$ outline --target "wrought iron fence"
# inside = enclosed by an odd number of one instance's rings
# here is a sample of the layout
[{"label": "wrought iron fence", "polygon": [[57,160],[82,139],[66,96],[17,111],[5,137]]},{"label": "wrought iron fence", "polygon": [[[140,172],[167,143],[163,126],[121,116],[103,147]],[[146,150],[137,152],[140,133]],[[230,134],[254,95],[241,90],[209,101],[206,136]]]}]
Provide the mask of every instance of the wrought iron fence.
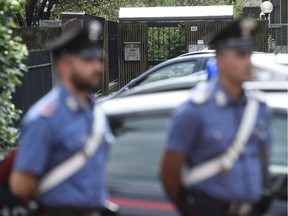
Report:
[{"label": "wrought iron fence", "polygon": [[288,25],[287,23],[285,24],[270,24],[268,27],[268,52],[275,53],[288,53]]},{"label": "wrought iron fence", "polygon": [[148,62],[149,66],[155,65],[163,61],[177,56],[181,54],[185,53],[186,48],[185,41],[185,28],[179,25],[171,24],[167,27],[167,22],[164,27],[160,22],[158,25],[153,25],[148,27]]}]

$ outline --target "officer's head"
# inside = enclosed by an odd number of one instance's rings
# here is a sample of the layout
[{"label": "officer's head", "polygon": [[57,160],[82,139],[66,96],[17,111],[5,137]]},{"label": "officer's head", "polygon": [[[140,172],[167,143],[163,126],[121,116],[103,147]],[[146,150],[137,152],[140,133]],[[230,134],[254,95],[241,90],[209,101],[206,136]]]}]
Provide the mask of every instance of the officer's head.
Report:
[{"label": "officer's head", "polygon": [[234,22],[229,26],[219,33],[213,38],[211,42],[215,45],[216,53],[217,64],[219,72],[220,79],[225,79],[230,82],[234,82],[236,84],[241,84],[246,81],[252,79],[252,66],[250,58],[253,48],[253,38],[258,29],[258,25],[256,20],[248,18],[244,18]]},{"label": "officer's head", "polygon": [[99,42],[100,37],[101,33],[101,26],[97,21],[93,21],[86,25],[82,28],[72,30],[63,34],[62,37],[51,43],[49,46],[53,57],[54,65],[59,75],[60,80],[64,83],[71,85],[75,88],[79,90],[84,90],[93,89],[101,86],[102,82],[102,68],[103,70],[102,61],[102,49]]}]

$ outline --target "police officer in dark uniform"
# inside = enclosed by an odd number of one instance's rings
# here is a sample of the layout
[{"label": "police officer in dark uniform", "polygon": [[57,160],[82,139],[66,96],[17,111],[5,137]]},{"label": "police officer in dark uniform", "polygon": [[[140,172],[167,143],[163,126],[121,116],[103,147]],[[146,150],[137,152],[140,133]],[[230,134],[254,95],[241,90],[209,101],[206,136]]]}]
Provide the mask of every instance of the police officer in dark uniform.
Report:
[{"label": "police officer in dark uniform", "polygon": [[[80,29],[72,30],[64,34],[61,38],[50,44],[55,69],[58,73],[60,81],[49,93],[32,106],[22,121],[19,149],[10,180],[11,191],[17,196],[25,200],[35,199],[39,202],[41,215],[62,215],[74,216],[85,215],[101,215],[106,210],[107,197],[105,167],[107,161],[109,144],[112,136],[106,120],[102,123],[103,132],[97,149],[89,158],[83,150],[83,157],[77,157],[84,160],[82,167],[66,179],[61,180],[48,190],[41,194],[37,194],[40,180],[50,171],[82,150],[89,137],[94,133],[93,126],[98,120],[93,114],[94,104],[89,100],[88,95],[89,90],[101,87],[102,79],[102,49],[99,45],[99,37],[101,32],[100,23],[92,22]],[[75,165],[61,169],[60,174],[64,173]],[[52,178],[52,181],[58,178],[59,174]]]},{"label": "police officer in dark uniform", "polygon": [[[249,19],[240,19],[216,35],[212,41],[216,47],[216,58],[218,70],[218,78],[192,89],[190,99],[177,108],[173,116],[166,147],[160,172],[161,179],[168,196],[175,206],[183,216],[256,216],[261,214],[254,207],[261,199],[263,180],[262,171],[266,170],[262,163],[262,153],[269,149],[271,141],[269,127],[270,117],[269,110],[259,94],[248,92],[242,88],[242,84],[252,78],[252,67],[250,58],[253,45],[253,38],[257,29],[257,21]],[[219,155],[224,155],[223,159],[227,158],[226,150],[234,146],[235,137],[242,122],[245,107],[251,98],[259,104],[258,111],[254,114],[255,120],[251,125],[251,130],[245,133],[250,133],[242,150],[229,151],[228,165],[218,159]],[[198,167],[197,175],[190,179],[183,181],[183,173],[195,172]],[[209,167],[201,169],[201,165],[209,163]],[[218,171],[219,163],[222,168]],[[236,160],[230,159],[232,155]]]}]

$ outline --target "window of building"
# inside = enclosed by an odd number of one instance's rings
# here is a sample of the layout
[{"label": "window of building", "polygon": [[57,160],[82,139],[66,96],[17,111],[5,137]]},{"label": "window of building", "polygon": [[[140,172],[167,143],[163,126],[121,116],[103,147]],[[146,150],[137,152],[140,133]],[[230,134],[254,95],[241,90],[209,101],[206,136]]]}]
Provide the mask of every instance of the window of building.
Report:
[{"label": "window of building", "polygon": [[281,23],[281,1],[279,0],[271,0],[271,2],[273,5],[273,10],[270,15],[270,24],[277,24]]}]

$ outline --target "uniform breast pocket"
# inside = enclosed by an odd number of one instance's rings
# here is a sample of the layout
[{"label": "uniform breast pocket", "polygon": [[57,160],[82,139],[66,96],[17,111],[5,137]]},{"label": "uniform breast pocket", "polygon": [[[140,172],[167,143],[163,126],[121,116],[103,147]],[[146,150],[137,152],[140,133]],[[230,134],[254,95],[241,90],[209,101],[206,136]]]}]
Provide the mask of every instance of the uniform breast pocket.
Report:
[{"label": "uniform breast pocket", "polygon": [[201,144],[204,148],[206,145],[207,152],[209,152],[215,154],[219,154],[226,150],[227,146],[227,140],[230,138],[228,138],[230,135],[229,131],[221,125],[219,124],[213,124],[212,126],[211,122],[209,125],[207,125],[204,131],[203,136],[203,141]]},{"label": "uniform breast pocket", "polygon": [[76,127],[76,128],[71,125],[70,125],[60,134],[59,141],[62,145],[61,148],[63,148],[67,151],[69,152],[73,152],[73,153],[83,147],[87,139],[87,135],[78,127]]}]

